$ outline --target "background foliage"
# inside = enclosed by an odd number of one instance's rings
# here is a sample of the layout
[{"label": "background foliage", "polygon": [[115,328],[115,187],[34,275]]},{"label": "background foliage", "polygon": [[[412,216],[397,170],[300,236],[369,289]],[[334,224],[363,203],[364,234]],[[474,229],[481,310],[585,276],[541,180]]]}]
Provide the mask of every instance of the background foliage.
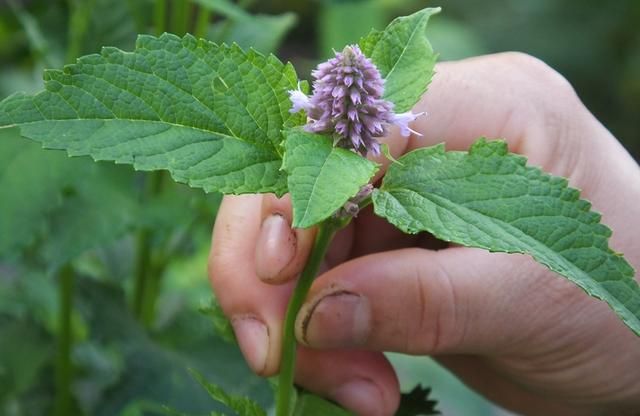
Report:
[{"label": "background foliage", "polygon": [[[16,137],[15,130],[0,131],[0,415],[43,415],[70,405],[76,415],[122,415],[161,414],[163,405],[200,415],[217,408],[189,374],[188,367],[235,394],[248,394],[267,407],[272,399],[269,384],[250,374],[235,347],[218,334],[208,314],[211,296],[206,279],[206,260],[209,247],[209,236],[220,197],[175,184],[164,174],[143,174],[126,167],[79,158],[70,159],[59,152],[40,150],[38,144]],[[586,104],[638,159],[640,155],[640,138],[636,118],[640,110],[640,2],[620,0],[604,7],[594,0],[488,0],[483,2],[390,0],[279,0],[265,1],[171,0],[166,27],[179,35],[189,30],[216,41],[235,42],[292,60],[302,77],[324,56],[367,33],[371,27],[382,29],[392,18],[428,6],[443,6],[444,12],[429,23],[430,39],[443,60],[507,50],[520,50],[539,57],[566,76]],[[34,92],[42,88],[42,68],[57,68],[83,54],[97,52],[103,44],[131,50],[137,33],[157,33],[151,18],[152,0],[0,0],[0,99],[16,91]],[[418,382],[432,386],[444,414],[496,414],[500,413],[429,360],[390,355],[407,390]],[[65,375],[70,382],[70,403],[60,403]],[[64,366],[65,347],[69,347],[70,366]]]}]

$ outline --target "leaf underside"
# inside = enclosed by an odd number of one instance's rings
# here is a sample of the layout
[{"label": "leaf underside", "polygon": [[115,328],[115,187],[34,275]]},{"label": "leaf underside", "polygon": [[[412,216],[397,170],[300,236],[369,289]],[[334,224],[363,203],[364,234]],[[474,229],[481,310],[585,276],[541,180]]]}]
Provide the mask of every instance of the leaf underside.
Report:
[{"label": "leaf underside", "polygon": [[293,226],[303,228],[309,227],[322,221],[330,216],[339,209],[365,185],[378,169],[376,164],[349,150],[334,147],[331,140],[325,136],[305,132],[300,129],[291,129],[286,132],[287,137],[285,142],[286,156],[283,165],[284,170],[288,173],[288,186],[292,201],[293,211]]},{"label": "leaf underside", "polygon": [[392,102],[396,113],[400,113],[408,111],[414,106],[425,92],[433,74],[437,55],[433,50],[425,34],[428,21],[431,15],[439,12],[441,8],[426,8],[411,15],[397,18],[383,31],[374,30],[364,38],[360,40],[359,44],[364,54],[370,58],[377,67],[385,81],[384,98]]},{"label": "leaf underside", "polygon": [[281,158],[279,151],[283,127],[304,124],[302,116],[289,114],[290,103],[286,91],[297,86],[297,77],[292,65],[281,63],[274,55],[264,56],[252,50],[245,52],[236,45],[219,45],[187,35],[181,38],[168,34],[157,37],[143,35],[138,38],[135,51],[130,53],[113,48],[104,48],[101,54],[85,56],[62,70],[45,71],[46,90],[36,95],[15,94],[0,103],[0,127],[18,126],[22,135],[42,143],[48,149],[66,149],[70,156],[90,155],[97,160],[112,160],[118,163],[129,163],[141,170],[167,169],[177,181],[210,191],[229,193],[275,192],[280,195],[286,191],[286,178],[280,170]]},{"label": "leaf underside", "polygon": [[579,199],[579,191],[568,187],[566,179],[552,176],[536,168],[527,166],[525,157],[507,153],[506,142],[481,139],[473,145],[469,152],[445,152],[443,145],[415,150],[400,158],[401,164],[393,164],[387,172],[382,187],[372,195],[376,213],[385,218],[405,232],[412,233],[427,231],[441,239],[459,244],[500,252],[527,254],[553,271],[569,279],[594,297],[606,301],[618,315],[636,334],[640,335],[640,288],[634,278],[634,270],[622,256],[607,247],[611,230],[599,222],[600,214],[590,211],[591,203]]}]

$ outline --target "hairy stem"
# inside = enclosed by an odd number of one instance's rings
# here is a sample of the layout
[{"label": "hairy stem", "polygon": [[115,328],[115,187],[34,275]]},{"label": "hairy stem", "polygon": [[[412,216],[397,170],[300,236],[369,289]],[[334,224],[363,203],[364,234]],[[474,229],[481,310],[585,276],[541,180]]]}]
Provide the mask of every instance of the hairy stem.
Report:
[{"label": "hairy stem", "polygon": [[54,416],[66,416],[72,414],[71,404],[72,400],[71,393],[72,372],[71,353],[73,341],[72,338],[72,316],[75,278],[74,272],[71,266],[67,264],[61,270],[59,274],[58,291],[59,289],[59,310],[58,314],[59,326],[58,333],[56,365],[55,370],[55,391]]},{"label": "hairy stem", "polygon": [[295,337],[295,323],[296,317],[304,301],[314,279],[317,274],[320,264],[336,231],[345,225],[330,219],[320,224],[313,248],[288,304],[285,320],[283,338],[281,363],[276,400],[276,416],[290,416],[291,397],[294,387],[293,383],[295,366],[297,343]]}]

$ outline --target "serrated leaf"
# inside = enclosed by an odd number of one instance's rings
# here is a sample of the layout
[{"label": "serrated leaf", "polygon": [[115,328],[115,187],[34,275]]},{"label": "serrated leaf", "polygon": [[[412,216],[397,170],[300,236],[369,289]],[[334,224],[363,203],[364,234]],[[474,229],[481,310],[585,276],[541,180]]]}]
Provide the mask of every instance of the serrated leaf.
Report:
[{"label": "serrated leaf", "polygon": [[347,410],[323,398],[306,391],[302,391],[298,396],[292,416],[351,416],[354,414]]},{"label": "serrated leaf", "polygon": [[237,342],[230,319],[224,314],[218,300],[214,297],[208,306],[200,308],[200,312],[210,317],[216,334],[222,339],[227,342],[235,345]]},{"label": "serrated leaf", "polygon": [[385,80],[384,98],[394,103],[394,112],[399,113],[409,111],[425,92],[433,74],[435,64],[437,57],[426,37],[426,28],[430,16],[439,12],[441,8],[426,8],[411,15],[397,18],[389,24],[384,31],[373,31],[367,36],[360,40],[359,44],[364,54],[370,58],[377,67]]},{"label": "serrated leaf", "polygon": [[360,190],[377,171],[377,165],[372,162],[349,150],[334,147],[330,138],[296,129],[287,130],[285,144],[286,154],[283,164],[283,168],[288,174],[287,182],[292,201],[294,227],[306,228],[318,223],[332,215]]},{"label": "serrated leaf", "polygon": [[591,203],[579,199],[579,191],[568,187],[566,179],[552,176],[534,167],[527,167],[525,157],[508,153],[506,142],[479,139],[468,152],[445,152],[443,145],[415,150],[400,158],[401,164],[392,164],[387,172],[382,186],[373,196],[375,212],[409,234],[426,230],[441,239],[459,244],[500,252],[527,254],[553,271],[569,279],[592,296],[607,302],[618,315],[636,334],[640,335],[640,287],[634,278],[634,270],[622,256],[607,247],[611,230],[600,223],[600,214],[590,211]]},{"label": "serrated leaf", "polygon": [[229,193],[275,192],[280,195],[286,191],[286,179],[280,170],[281,160],[279,152],[283,126],[303,124],[302,115],[291,115],[287,90],[297,87],[297,77],[292,66],[283,64],[272,55],[264,56],[252,50],[245,52],[237,46],[219,45],[187,35],[181,38],[165,33],[159,38],[143,35],[138,38],[135,51],[130,54],[114,48],[104,48],[101,54],[85,56],[63,70],[45,71],[46,90],[34,96],[16,94],[0,103],[0,127],[18,126],[23,136],[39,141],[47,148],[66,149],[69,155],[90,155],[95,159],[129,163],[142,170],[168,169],[176,180],[210,191]]},{"label": "serrated leaf", "polygon": [[429,396],[431,392],[431,388],[423,388],[419,383],[414,389],[407,393],[402,394],[399,408],[395,415],[396,416],[423,416],[440,415],[441,413],[436,410],[437,401],[429,399]]},{"label": "serrated leaf", "polygon": [[211,383],[207,382],[201,374],[194,370],[190,370],[192,375],[201,386],[206,389],[209,394],[212,398],[228,407],[238,414],[238,416],[266,416],[266,412],[255,402],[248,398],[229,395],[221,388]]}]

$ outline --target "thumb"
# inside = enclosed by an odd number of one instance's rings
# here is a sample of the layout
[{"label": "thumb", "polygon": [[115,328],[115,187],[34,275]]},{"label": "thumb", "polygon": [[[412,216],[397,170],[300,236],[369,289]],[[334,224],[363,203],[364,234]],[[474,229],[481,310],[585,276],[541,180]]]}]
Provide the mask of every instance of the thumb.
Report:
[{"label": "thumb", "polygon": [[541,318],[539,314],[554,313],[547,305],[537,304],[554,299],[547,294],[538,297],[530,295],[565,283],[525,256],[490,253],[476,249],[457,247],[435,252],[414,248],[380,253],[355,259],[339,266],[322,275],[314,284],[308,300],[299,313],[296,324],[296,333],[299,340],[308,346],[320,348],[352,348],[420,354],[455,353],[488,353],[507,350],[515,340],[523,340]]}]

